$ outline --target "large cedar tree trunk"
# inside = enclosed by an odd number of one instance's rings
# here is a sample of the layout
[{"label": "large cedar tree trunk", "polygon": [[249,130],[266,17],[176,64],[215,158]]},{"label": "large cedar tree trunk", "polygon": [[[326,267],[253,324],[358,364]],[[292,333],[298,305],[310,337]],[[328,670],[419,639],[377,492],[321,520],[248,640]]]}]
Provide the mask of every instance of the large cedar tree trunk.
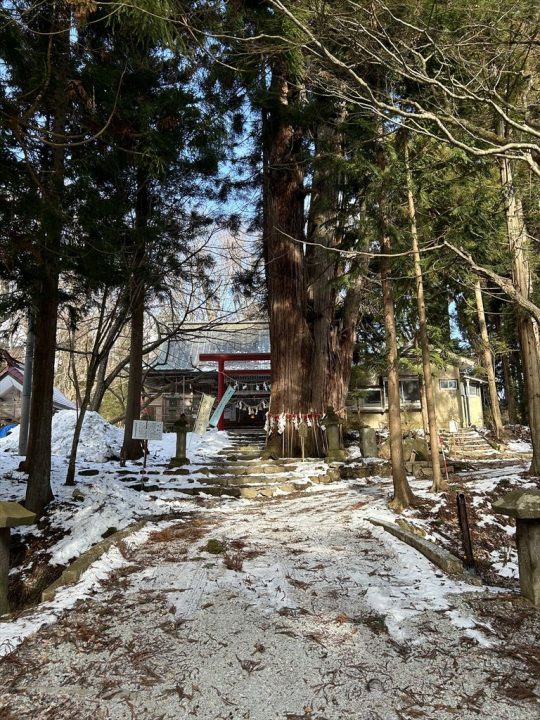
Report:
[{"label": "large cedar tree trunk", "polygon": [[343,262],[338,253],[332,251],[341,243],[339,195],[341,186],[336,160],[343,155],[343,139],[338,127],[345,117],[342,115],[320,124],[317,132],[315,166],[312,183],[306,256],[308,269],[308,297],[314,346],[311,373],[311,406],[316,413],[324,413],[329,405],[339,415],[344,416],[352,365],[361,297],[364,287],[363,274],[358,271],[358,264],[364,265],[365,261],[355,261],[349,271],[351,282],[345,293],[339,293],[338,276],[343,270]]},{"label": "large cedar tree trunk", "polygon": [[284,415],[286,429],[280,436],[275,426],[268,432],[267,453],[291,455],[298,454],[299,441],[292,427],[293,416],[311,412],[310,393],[310,372],[313,344],[306,316],[306,295],[304,271],[303,235],[304,173],[301,161],[302,132],[292,124],[289,115],[290,105],[296,102],[298,90],[287,78],[280,62],[278,58],[274,62],[271,86],[272,106],[265,114],[265,150],[266,162],[264,182],[264,237],[272,368],[272,385],[269,413],[270,422]]}]

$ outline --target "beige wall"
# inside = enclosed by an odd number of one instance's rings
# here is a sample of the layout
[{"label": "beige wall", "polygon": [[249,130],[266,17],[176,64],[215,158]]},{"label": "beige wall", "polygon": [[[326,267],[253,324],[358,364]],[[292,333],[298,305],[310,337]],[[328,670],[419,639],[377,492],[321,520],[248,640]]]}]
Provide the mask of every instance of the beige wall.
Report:
[{"label": "beige wall", "polygon": [[[442,429],[448,429],[451,421],[455,422],[459,428],[465,425],[462,403],[464,399],[460,395],[459,387],[455,389],[440,389],[439,380],[444,379],[459,380],[459,368],[447,368],[438,372],[434,372],[433,385],[438,427]],[[380,429],[388,426],[388,418],[387,411],[380,411],[373,409],[361,408],[362,403],[361,399],[357,405],[356,400],[347,409],[348,420],[353,425],[360,423],[371,428]],[[402,422],[405,430],[423,429],[422,413],[420,407],[402,407]],[[469,405],[472,425],[483,426],[484,420],[481,396],[469,396]],[[356,407],[359,403],[360,407],[359,412]]]},{"label": "beige wall", "polygon": [[484,418],[482,404],[480,396],[469,396],[470,405],[471,423],[472,425],[483,426],[484,422]]}]

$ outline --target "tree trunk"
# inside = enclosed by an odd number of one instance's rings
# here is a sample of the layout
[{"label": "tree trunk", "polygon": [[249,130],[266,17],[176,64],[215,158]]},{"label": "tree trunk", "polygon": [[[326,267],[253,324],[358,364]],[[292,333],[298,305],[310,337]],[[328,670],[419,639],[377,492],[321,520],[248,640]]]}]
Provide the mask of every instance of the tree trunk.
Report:
[{"label": "tree trunk", "polygon": [[106,383],[106,375],[109,357],[108,352],[100,362],[97,373],[95,382],[94,391],[88,409],[92,411],[99,412],[103,398],[107,388]]},{"label": "tree trunk", "polygon": [[504,431],[501,414],[496,384],[493,357],[489,340],[489,336],[485,316],[483,300],[480,280],[478,278],[475,283],[475,295],[478,320],[480,332],[482,364],[486,373],[489,394],[493,425],[493,429],[497,440],[502,441],[504,438]]},{"label": "tree trunk", "polygon": [[[274,60],[271,89],[274,106],[266,113],[265,142],[268,162],[264,180],[264,235],[272,373],[272,385],[269,413],[270,426],[267,441],[267,454],[299,455],[300,443],[292,424],[296,416],[310,413],[310,369],[313,345],[306,317],[306,295],[304,271],[303,235],[304,171],[299,155],[302,144],[302,134],[287,118],[290,104],[294,104],[298,90],[287,80],[279,58]],[[277,425],[279,418],[285,425],[284,433],[278,433]]]},{"label": "tree trunk", "polygon": [[[63,207],[65,164],[65,148],[59,144],[44,150],[43,187],[41,223],[42,243],[40,248],[41,272],[36,301],[34,362],[30,414],[30,423],[26,466],[29,473],[25,502],[25,506],[39,516],[53,496],[50,480],[51,462],[51,427],[53,411],[53,400],[58,302],[59,272],[63,226]],[[67,89],[70,42],[70,13],[64,8],[58,10],[52,5],[51,31],[50,76],[51,97],[50,108],[52,137],[57,139],[64,136],[68,106]]]},{"label": "tree trunk", "polygon": [[20,456],[25,456],[27,451],[30,414],[31,391],[33,371],[34,349],[35,340],[34,329],[34,313],[31,309],[28,314],[28,328],[26,342],[25,360],[23,381],[21,397],[21,408],[18,451]]},{"label": "tree trunk", "polygon": [[148,179],[141,168],[138,168],[137,173],[136,232],[134,262],[132,277],[132,290],[130,302],[131,309],[130,354],[128,384],[123,445],[121,452],[122,462],[139,459],[143,454],[141,441],[132,438],[134,420],[140,420],[142,387],[144,329],[145,295],[144,268],[146,263],[145,242],[145,234],[150,214],[150,199],[148,187]]},{"label": "tree trunk", "polygon": [[[333,282],[336,276],[338,257],[331,249],[337,245],[338,219],[338,179],[334,160],[340,150],[341,142],[336,128],[329,121],[321,123],[317,133],[308,228],[308,244],[306,250],[308,277],[308,297],[312,312],[312,331],[314,344],[311,368],[312,408],[322,414],[330,403],[330,393],[329,381],[336,362],[339,342],[335,325],[336,288]],[[334,407],[334,411],[339,411],[339,407]]]},{"label": "tree trunk", "polygon": [[121,455],[123,461],[139,459],[143,454],[141,442],[132,438],[134,420],[140,420],[142,387],[142,375],[143,355],[142,351],[144,327],[144,289],[139,288],[134,299],[132,313],[130,337],[130,347],[131,347],[125,417],[124,437]]},{"label": "tree trunk", "polygon": [[30,413],[30,423],[27,453],[27,468],[29,473],[24,506],[39,516],[53,497],[50,480],[51,462],[51,427],[53,411],[53,399],[58,298],[58,273],[52,268],[48,268],[48,272],[42,283],[43,295],[35,316],[35,345]]},{"label": "tree trunk", "polygon": [[381,277],[383,298],[384,320],[387,349],[388,403],[389,436],[394,494],[391,506],[397,513],[414,503],[415,499],[408,483],[403,454],[403,440],[401,418],[397,338],[394,311],[394,301],[392,283],[390,275],[390,260],[385,255],[391,253],[391,240],[388,234],[384,233],[381,245]]},{"label": "tree trunk", "polygon": [[516,424],[518,421],[517,408],[515,395],[509,361],[507,353],[505,351],[501,357],[503,376],[504,390],[507,408],[508,420],[510,424]]},{"label": "tree trunk", "polygon": [[416,211],[414,199],[412,175],[409,162],[408,143],[406,139],[404,146],[409,218],[412,243],[417,300],[419,323],[419,335],[421,348],[425,398],[428,422],[433,479],[431,490],[435,492],[441,492],[447,490],[447,485],[441,473],[436,411],[430,357],[430,353],[422,271],[421,267],[416,218]]},{"label": "tree trunk", "polygon": [[86,392],[81,402],[75,426],[74,431],[69,459],[68,468],[65,483],[66,486],[75,486],[75,475],[77,451],[81,432],[88,405],[88,393]]},{"label": "tree trunk", "polygon": [[[531,315],[522,313],[521,308],[516,308],[519,314],[518,324],[524,379],[527,395],[527,403],[533,453],[533,457],[530,469],[531,474],[540,475],[540,355],[538,343],[538,324]],[[500,161],[501,181],[505,196],[505,212],[508,236],[512,259],[513,283],[517,291],[528,300],[532,290],[532,276],[528,259],[528,237],[524,219],[522,206],[514,186],[510,161],[502,157]]]}]

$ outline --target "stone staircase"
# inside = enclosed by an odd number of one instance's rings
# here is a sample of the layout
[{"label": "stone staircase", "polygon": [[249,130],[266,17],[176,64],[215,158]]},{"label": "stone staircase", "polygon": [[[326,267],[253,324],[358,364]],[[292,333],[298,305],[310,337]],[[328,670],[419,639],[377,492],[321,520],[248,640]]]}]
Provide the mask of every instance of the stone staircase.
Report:
[{"label": "stone staircase", "polygon": [[501,457],[501,453],[486,440],[479,432],[472,428],[462,428],[456,432],[452,432],[445,430],[441,431],[441,436],[450,458],[462,458],[479,460],[484,459],[497,459]]},{"label": "stone staircase", "polygon": [[230,444],[207,462],[197,461],[191,463],[190,470],[186,467],[157,469],[148,469],[146,475],[138,478],[124,472],[120,478],[131,488],[149,493],[158,492],[176,492],[191,496],[206,495],[217,497],[225,496],[245,499],[267,498],[306,490],[314,484],[327,483],[340,479],[338,468],[330,467],[320,459],[308,459],[304,462],[295,459],[261,460],[261,453],[266,439],[263,431],[229,431]]}]

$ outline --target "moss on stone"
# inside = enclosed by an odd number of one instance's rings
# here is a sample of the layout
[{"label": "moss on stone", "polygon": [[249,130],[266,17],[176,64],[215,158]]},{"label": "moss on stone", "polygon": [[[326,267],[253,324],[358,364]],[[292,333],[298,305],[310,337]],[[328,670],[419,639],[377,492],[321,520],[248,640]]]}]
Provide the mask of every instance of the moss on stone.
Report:
[{"label": "moss on stone", "polygon": [[211,554],[220,554],[224,553],[226,549],[225,544],[220,541],[216,539],[210,539],[207,543],[202,549],[202,550]]}]

